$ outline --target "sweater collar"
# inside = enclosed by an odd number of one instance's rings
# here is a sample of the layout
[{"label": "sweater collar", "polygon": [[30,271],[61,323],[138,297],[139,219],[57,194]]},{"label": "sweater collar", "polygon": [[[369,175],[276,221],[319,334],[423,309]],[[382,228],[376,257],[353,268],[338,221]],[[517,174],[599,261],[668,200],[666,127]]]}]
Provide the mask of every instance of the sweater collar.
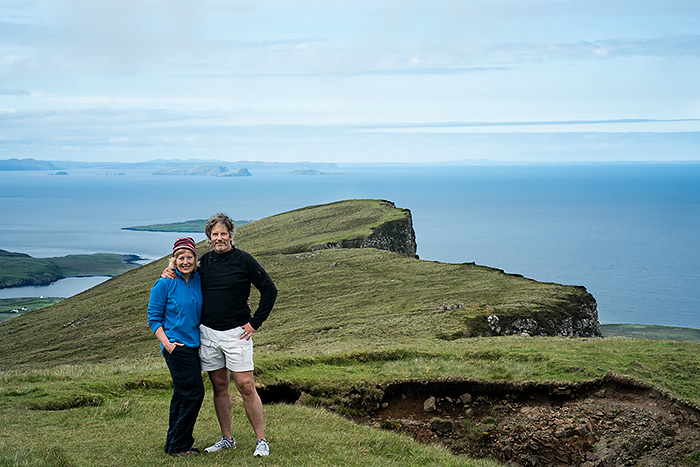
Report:
[{"label": "sweater collar", "polygon": [[233,247],[229,250],[225,252],[221,253],[219,253],[214,250],[211,251],[214,253],[214,258],[224,259],[231,255],[236,250],[235,246],[231,246]]},{"label": "sweater collar", "polygon": [[[184,281],[184,277],[183,277],[181,272],[176,268],[174,270],[178,278],[183,279]],[[197,271],[196,269],[191,273],[190,278],[190,279],[194,277],[197,273]]]}]

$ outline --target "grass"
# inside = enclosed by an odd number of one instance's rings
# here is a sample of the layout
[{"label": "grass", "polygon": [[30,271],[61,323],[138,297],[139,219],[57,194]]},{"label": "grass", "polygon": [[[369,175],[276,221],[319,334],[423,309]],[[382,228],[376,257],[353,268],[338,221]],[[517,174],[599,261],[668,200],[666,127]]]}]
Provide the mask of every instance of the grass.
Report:
[{"label": "grass", "polygon": [[[495,337],[454,341],[420,350],[415,347],[308,356],[269,353],[257,356],[257,382],[264,384],[286,383],[307,394],[296,404],[267,405],[265,411],[268,437],[273,447],[273,457],[256,462],[274,465],[496,465],[450,454],[440,447],[419,445],[406,435],[357,426],[337,413],[351,413],[345,409],[356,404],[358,395],[376,401],[382,396],[377,386],[387,382],[410,379],[475,378],[500,381],[584,381],[599,377],[610,371],[629,375],[656,385],[683,399],[699,403],[698,374],[700,363],[698,344],[624,338],[598,339]],[[0,458],[32,461],[23,465],[171,465],[175,462],[161,453],[171,390],[169,376],[161,357],[154,356],[128,362],[104,364],[66,365],[28,370],[7,370],[0,373],[0,422],[4,429],[0,439]],[[253,435],[238,398],[234,396],[234,430],[239,442],[238,450],[187,461],[199,465],[221,465],[233,463],[252,465]],[[211,402],[207,396],[194,434],[200,447],[217,440],[218,428]],[[331,407],[336,414],[320,407]],[[21,465],[8,462],[0,465]],[[118,439],[116,443],[103,440]]]},{"label": "grass", "polygon": [[[573,314],[580,303],[591,298],[583,288],[534,281],[472,264],[448,264],[423,261],[401,254],[368,248],[311,251],[315,244],[370,234],[384,223],[407,218],[407,212],[380,201],[356,200],[294,211],[243,226],[236,233],[237,245],[254,254],[276,282],[280,292],[274,311],[255,336],[256,380],[262,386],[282,385],[302,395],[296,403],[265,406],[266,426],[274,455],[266,459],[252,459],[253,435],[238,400],[234,405],[234,429],[240,445],[236,451],[186,460],[193,465],[387,465],[496,465],[453,455],[437,446],[419,444],[406,435],[358,426],[339,414],[361,414],[382,398],[382,384],[406,380],[465,379],[474,378],[494,381],[577,382],[599,378],[609,372],[632,376],[694,404],[700,404],[700,343],[626,338],[484,337],[485,317],[494,312],[500,316],[533,316],[552,320]],[[169,376],[156,341],[145,323],[149,290],[168,261],[163,259],[117,276],[82,294],[0,324],[0,465],[172,465],[177,462],[161,453],[171,389]],[[220,434],[208,396],[194,433],[200,446],[215,442]],[[462,308],[444,309],[444,304],[464,304]]]},{"label": "grass", "polygon": [[[139,384],[145,376],[150,381],[169,382],[167,371],[159,361],[144,361],[136,363],[110,366],[105,365],[71,366],[28,372],[3,372],[0,376],[0,418],[3,424],[3,434],[0,438],[0,465],[129,466],[169,466],[181,462],[162,453],[171,388],[156,384],[146,389]],[[241,407],[240,400],[234,400],[233,429],[238,441],[238,449],[188,460],[188,465],[308,465],[329,466],[402,465],[489,466],[496,464],[451,455],[447,450],[438,446],[423,446],[408,437],[360,426],[336,414],[314,407],[280,404],[266,407],[267,436],[272,446],[272,457],[265,459],[253,459],[254,436]],[[216,441],[220,435],[212,403],[208,399],[202,409],[194,433],[200,447]],[[78,393],[93,394],[99,391],[103,398],[100,404],[66,407],[61,410],[48,410],[36,406],[36,401],[45,399],[70,400]]]}]

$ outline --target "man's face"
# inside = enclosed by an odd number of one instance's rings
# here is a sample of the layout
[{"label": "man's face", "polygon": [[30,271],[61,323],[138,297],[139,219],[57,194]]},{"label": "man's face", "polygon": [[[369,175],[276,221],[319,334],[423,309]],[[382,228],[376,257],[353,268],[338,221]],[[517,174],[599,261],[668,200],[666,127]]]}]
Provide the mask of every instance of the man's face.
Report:
[{"label": "man's face", "polygon": [[230,232],[228,230],[224,225],[219,223],[214,226],[211,231],[209,239],[213,248],[215,252],[219,253],[223,253],[228,251],[232,249]]}]

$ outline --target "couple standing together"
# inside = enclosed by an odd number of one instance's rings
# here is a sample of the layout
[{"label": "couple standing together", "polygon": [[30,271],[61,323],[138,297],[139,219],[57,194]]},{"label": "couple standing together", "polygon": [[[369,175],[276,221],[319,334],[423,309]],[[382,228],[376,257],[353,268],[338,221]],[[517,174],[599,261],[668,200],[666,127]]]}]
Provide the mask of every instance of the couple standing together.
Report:
[{"label": "couple standing together", "polygon": [[[208,219],[205,225],[205,235],[213,250],[202,255],[198,264],[195,244],[193,238],[185,237],[177,239],[174,245],[170,266],[152,288],[148,308],[149,326],[161,343],[161,349],[173,381],[173,395],[170,406],[169,426],[165,446],[165,453],[178,456],[194,456],[200,452],[194,446],[193,430],[204,396],[204,389],[201,371],[207,371],[213,388],[215,410],[223,438],[203,451],[213,452],[237,446],[231,431],[231,419],[230,374],[242,398],[245,411],[257,438],[254,456],[269,456],[269,445],[265,439],[262,403],[255,386],[253,374],[253,344],[251,337],[269,315],[277,296],[277,289],[267,273],[250,254],[235,247],[233,243],[234,225],[227,215],[219,213]],[[260,291],[260,301],[257,309],[252,317],[248,301],[251,283]]]}]

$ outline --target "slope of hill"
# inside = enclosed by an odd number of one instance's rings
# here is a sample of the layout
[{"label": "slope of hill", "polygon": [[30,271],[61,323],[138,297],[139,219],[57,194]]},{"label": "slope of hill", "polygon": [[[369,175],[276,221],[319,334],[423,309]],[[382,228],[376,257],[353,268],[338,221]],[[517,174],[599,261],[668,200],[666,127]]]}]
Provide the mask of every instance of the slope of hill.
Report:
[{"label": "slope of hill", "polygon": [[[274,279],[280,291],[274,314],[257,340],[258,344],[295,352],[323,352],[382,346],[386,343],[409,343],[417,333],[433,341],[506,333],[507,322],[519,332],[528,327],[541,330],[535,334],[558,334],[563,327],[565,335],[596,335],[597,316],[593,322],[588,310],[595,309],[595,301],[583,288],[538,282],[473,264],[445,264],[415,259],[415,244],[409,211],[395,208],[390,202],[371,200],[354,200],[296,210],[241,226],[235,236],[237,245],[255,255]],[[167,262],[163,259],[113,278],[94,288],[53,306],[18,317],[0,327],[0,368],[30,365],[103,361],[116,358],[131,358],[154,352],[153,339],[144,321],[150,288]],[[99,343],[113,340],[115,344],[105,348]],[[394,251],[372,248],[375,244]],[[339,248],[346,245],[360,248]]]}]

